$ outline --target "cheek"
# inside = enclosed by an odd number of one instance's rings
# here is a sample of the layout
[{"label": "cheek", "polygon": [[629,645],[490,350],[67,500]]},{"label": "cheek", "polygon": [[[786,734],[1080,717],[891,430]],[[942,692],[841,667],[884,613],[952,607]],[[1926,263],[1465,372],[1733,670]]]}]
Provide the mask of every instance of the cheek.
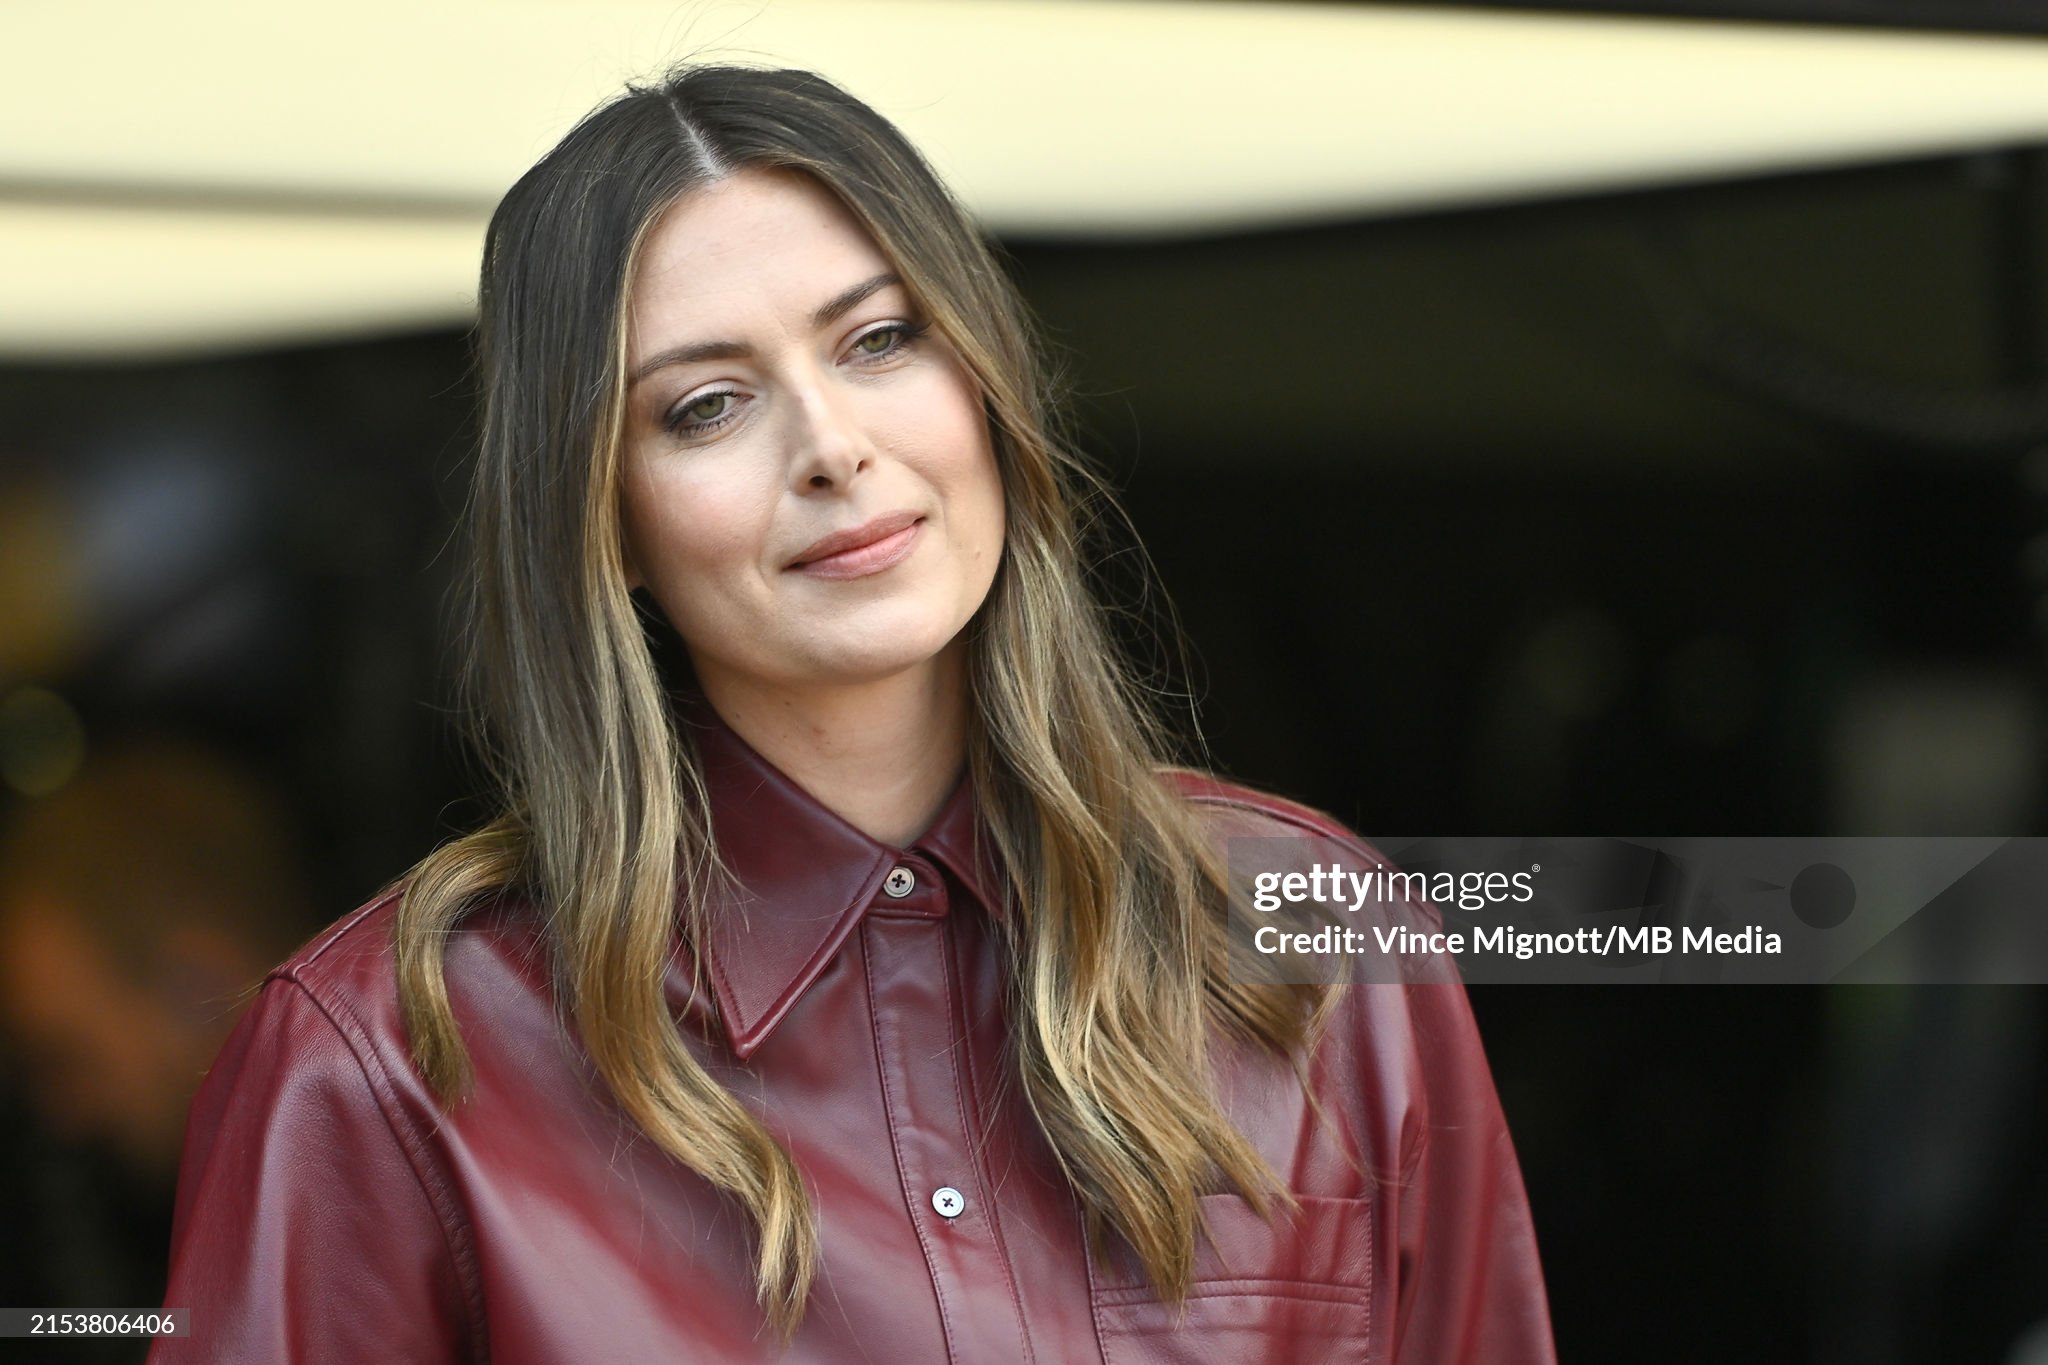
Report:
[{"label": "cheek", "polygon": [[970,561],[981,575],[990,576],[1000,558],[1006,533],[1006,509],[999,471],[984,438],[973,466],[967,471],[960,500],[968,510],[963,536]]},{"label": "cheek", "polygon": [[746,487],[671,465],[640,469],[627,479],[622,515],[629,546],[642,577],[659,597],[664,588],[717,586],[705,580],[753,566],[762,542],[760,498]]},{"label": "cheek", "polygon": [[968,525],[964,528],[974,562],[991,572],[1001,553],[1006,533],[1007,511],[1001,476],[991,444],[985,420],[978,410],[972,414],[962,438],[962,447],[968,454],[959,473],[959,500],[967,507]]},{"label": "cheek", "polygon": [[992,449],[987,420],[976,390],[964,373],[957,371],[941,380],[930,397],[923,445],[927,478],[944,492],[949,506],[949,519],[965,550],[976,560],[998,556],[1003,536],[1005,512],[1001,479]]}]

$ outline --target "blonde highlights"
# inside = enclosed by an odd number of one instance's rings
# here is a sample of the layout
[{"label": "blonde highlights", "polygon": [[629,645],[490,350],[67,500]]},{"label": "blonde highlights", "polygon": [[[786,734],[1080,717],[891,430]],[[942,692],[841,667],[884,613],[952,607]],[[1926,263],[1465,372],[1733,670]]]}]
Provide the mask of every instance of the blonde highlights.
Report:
[{"label": "blonde highlights", "polygon": [[784,1334],[795,1332],[817,1271],[817,1231],[802,1176],[786,1149],[693,1057],[668,1009],[662,981],[677,943],[700,972],[720,867],[701,771],[675,713],[619,558],[626,304],[641,246],[657,219],[684,194],[739,169],[772,168],[811,175],[854,213],[981,387],[1009,518],[1001,567],[971,631],[969,771],[1015,910],[997,919],[1008,964],[1020,1088],[1085,1210],[1094,1253],[1111,1232],[1130,1243],[1163,1297],[1182,1300],[1192,1271],[1199,1195],[1232,1186],[1263,1211],[1286,1191],[1215,1098],[1206,1039],[1215,1025],[1301,1063],[1330,998],[1313,987],[1246,987],[1227,980],[1217,911],[1225,890],[1213,836],[1164,775],[1173,748],[1123,665],[1084,575],[1078,511],[1104,490],[1053,431],[1048,387],[1021,302],[969,221],[900,133],[868,107],[812,73],[697,66],[621,96],[588,117],[505,196],[487,236],[478,343],[486,411],[468,520],[474,566],[467,677],[503,815],[433,852],[406,876],[396,928],[400,994],[416,1063],[444,1102],[457,1103],[471,1078],[442,973],[445,942],[471,908],[506,890],[529,896],[544,917],[559,1000],[621,1112],[656,1145],[731,1197],[759,1230],[755,1277],[762,1312]]}]

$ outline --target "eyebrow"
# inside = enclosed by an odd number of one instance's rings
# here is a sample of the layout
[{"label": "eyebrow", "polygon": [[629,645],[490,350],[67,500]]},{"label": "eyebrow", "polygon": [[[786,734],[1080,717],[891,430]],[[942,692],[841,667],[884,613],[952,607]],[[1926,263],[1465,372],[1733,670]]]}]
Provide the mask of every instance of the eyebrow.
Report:
[{"label": "eyebrow", "polygon": [[[677,364],[738,358],[751,354],[751,348],[743,343],[731,341],[705,341],[674,347],[658,353],[639,365],[628,378],[629,388],[657,370]],[[849,287],[814,310],[810,318],[813,331],[827,327],[874,294],[903,282],[894,272],[883,272]]]}]

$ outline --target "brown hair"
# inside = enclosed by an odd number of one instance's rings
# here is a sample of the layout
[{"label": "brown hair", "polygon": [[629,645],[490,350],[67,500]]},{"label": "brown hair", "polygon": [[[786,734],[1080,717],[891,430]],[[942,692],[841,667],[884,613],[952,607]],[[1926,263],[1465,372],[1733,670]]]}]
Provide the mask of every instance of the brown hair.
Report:
[{"label": "brown hair", "polygon": [[1213,838],[1161,774],[1170,745],[1117,653],[1082,570],[1078,510],[1103,489],[1052,431],[1049,392],[1022,304],[972,223],[897,128],[838,87],[811,72],[696,65],[627,92],[591,113],[509,191],[490,224],[480,293],[484,424],[469,519],[474,549],[470,677],[505,811],[497,821],[433,852],[411,874],[398,919],[399,981],[416,1061],[445,1099],[467,1088],[467,1058],[449,1010],[441,957],[447,933],[478,898],[516,884],[544,907],[565,1006],[618,1104],[652,1140],[737,1200],[759,1227],[758,1294],[771,1321],[793,1333],[816,1269],[817,1239],[801,1174],[773,1135],[693,1059],[669,1016],[660,985],[671,936],[704,942],[710,882],[720,873],[697,759],[679,727],[622,570],[619,504],[627,302],[642,243],[666,209],[692,190],[747,168],[809,174],[854,213],[981,388],[1007,505],[1007,537],[995,583],[971,631],[970,777],[1013,890],[1016,913],[1002,917],[1022,1089],[1086,1210],[1091,1244],[1099,1253],[1105,1224],[1131,1243],[1163,1296],[1183,1300],[1191,1271],[1198,1196],[1226,1179],[1264,1212],[1280,1182],[1213,1095],[1205,1027],[1215,1022],[1295,1060],[1323,1018],[1313,987],[1247,987],[1227,980],[1213,913],[1224,891]]}]

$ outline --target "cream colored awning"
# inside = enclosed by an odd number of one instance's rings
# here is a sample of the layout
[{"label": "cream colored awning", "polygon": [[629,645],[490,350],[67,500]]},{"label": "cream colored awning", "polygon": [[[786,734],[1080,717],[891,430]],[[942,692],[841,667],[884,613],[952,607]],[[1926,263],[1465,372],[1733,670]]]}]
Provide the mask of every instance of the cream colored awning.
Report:
[{"label": "cream colored awning", "polygon": [[821,69],[898,120],[996,231],[1113,237],[1192,233],[1347,218],[2048,139],[2048,40],[1367,6],[1023,0],[719,0],[686,5],[629,0],[371,0],[319,7],[226,0],[51,0],[0,6],[0,354],[21,358],[114,357],[298,341],[461,322],[471,309],[480,229],[499,193],[582,113],[623,81],[688,55]]}]

